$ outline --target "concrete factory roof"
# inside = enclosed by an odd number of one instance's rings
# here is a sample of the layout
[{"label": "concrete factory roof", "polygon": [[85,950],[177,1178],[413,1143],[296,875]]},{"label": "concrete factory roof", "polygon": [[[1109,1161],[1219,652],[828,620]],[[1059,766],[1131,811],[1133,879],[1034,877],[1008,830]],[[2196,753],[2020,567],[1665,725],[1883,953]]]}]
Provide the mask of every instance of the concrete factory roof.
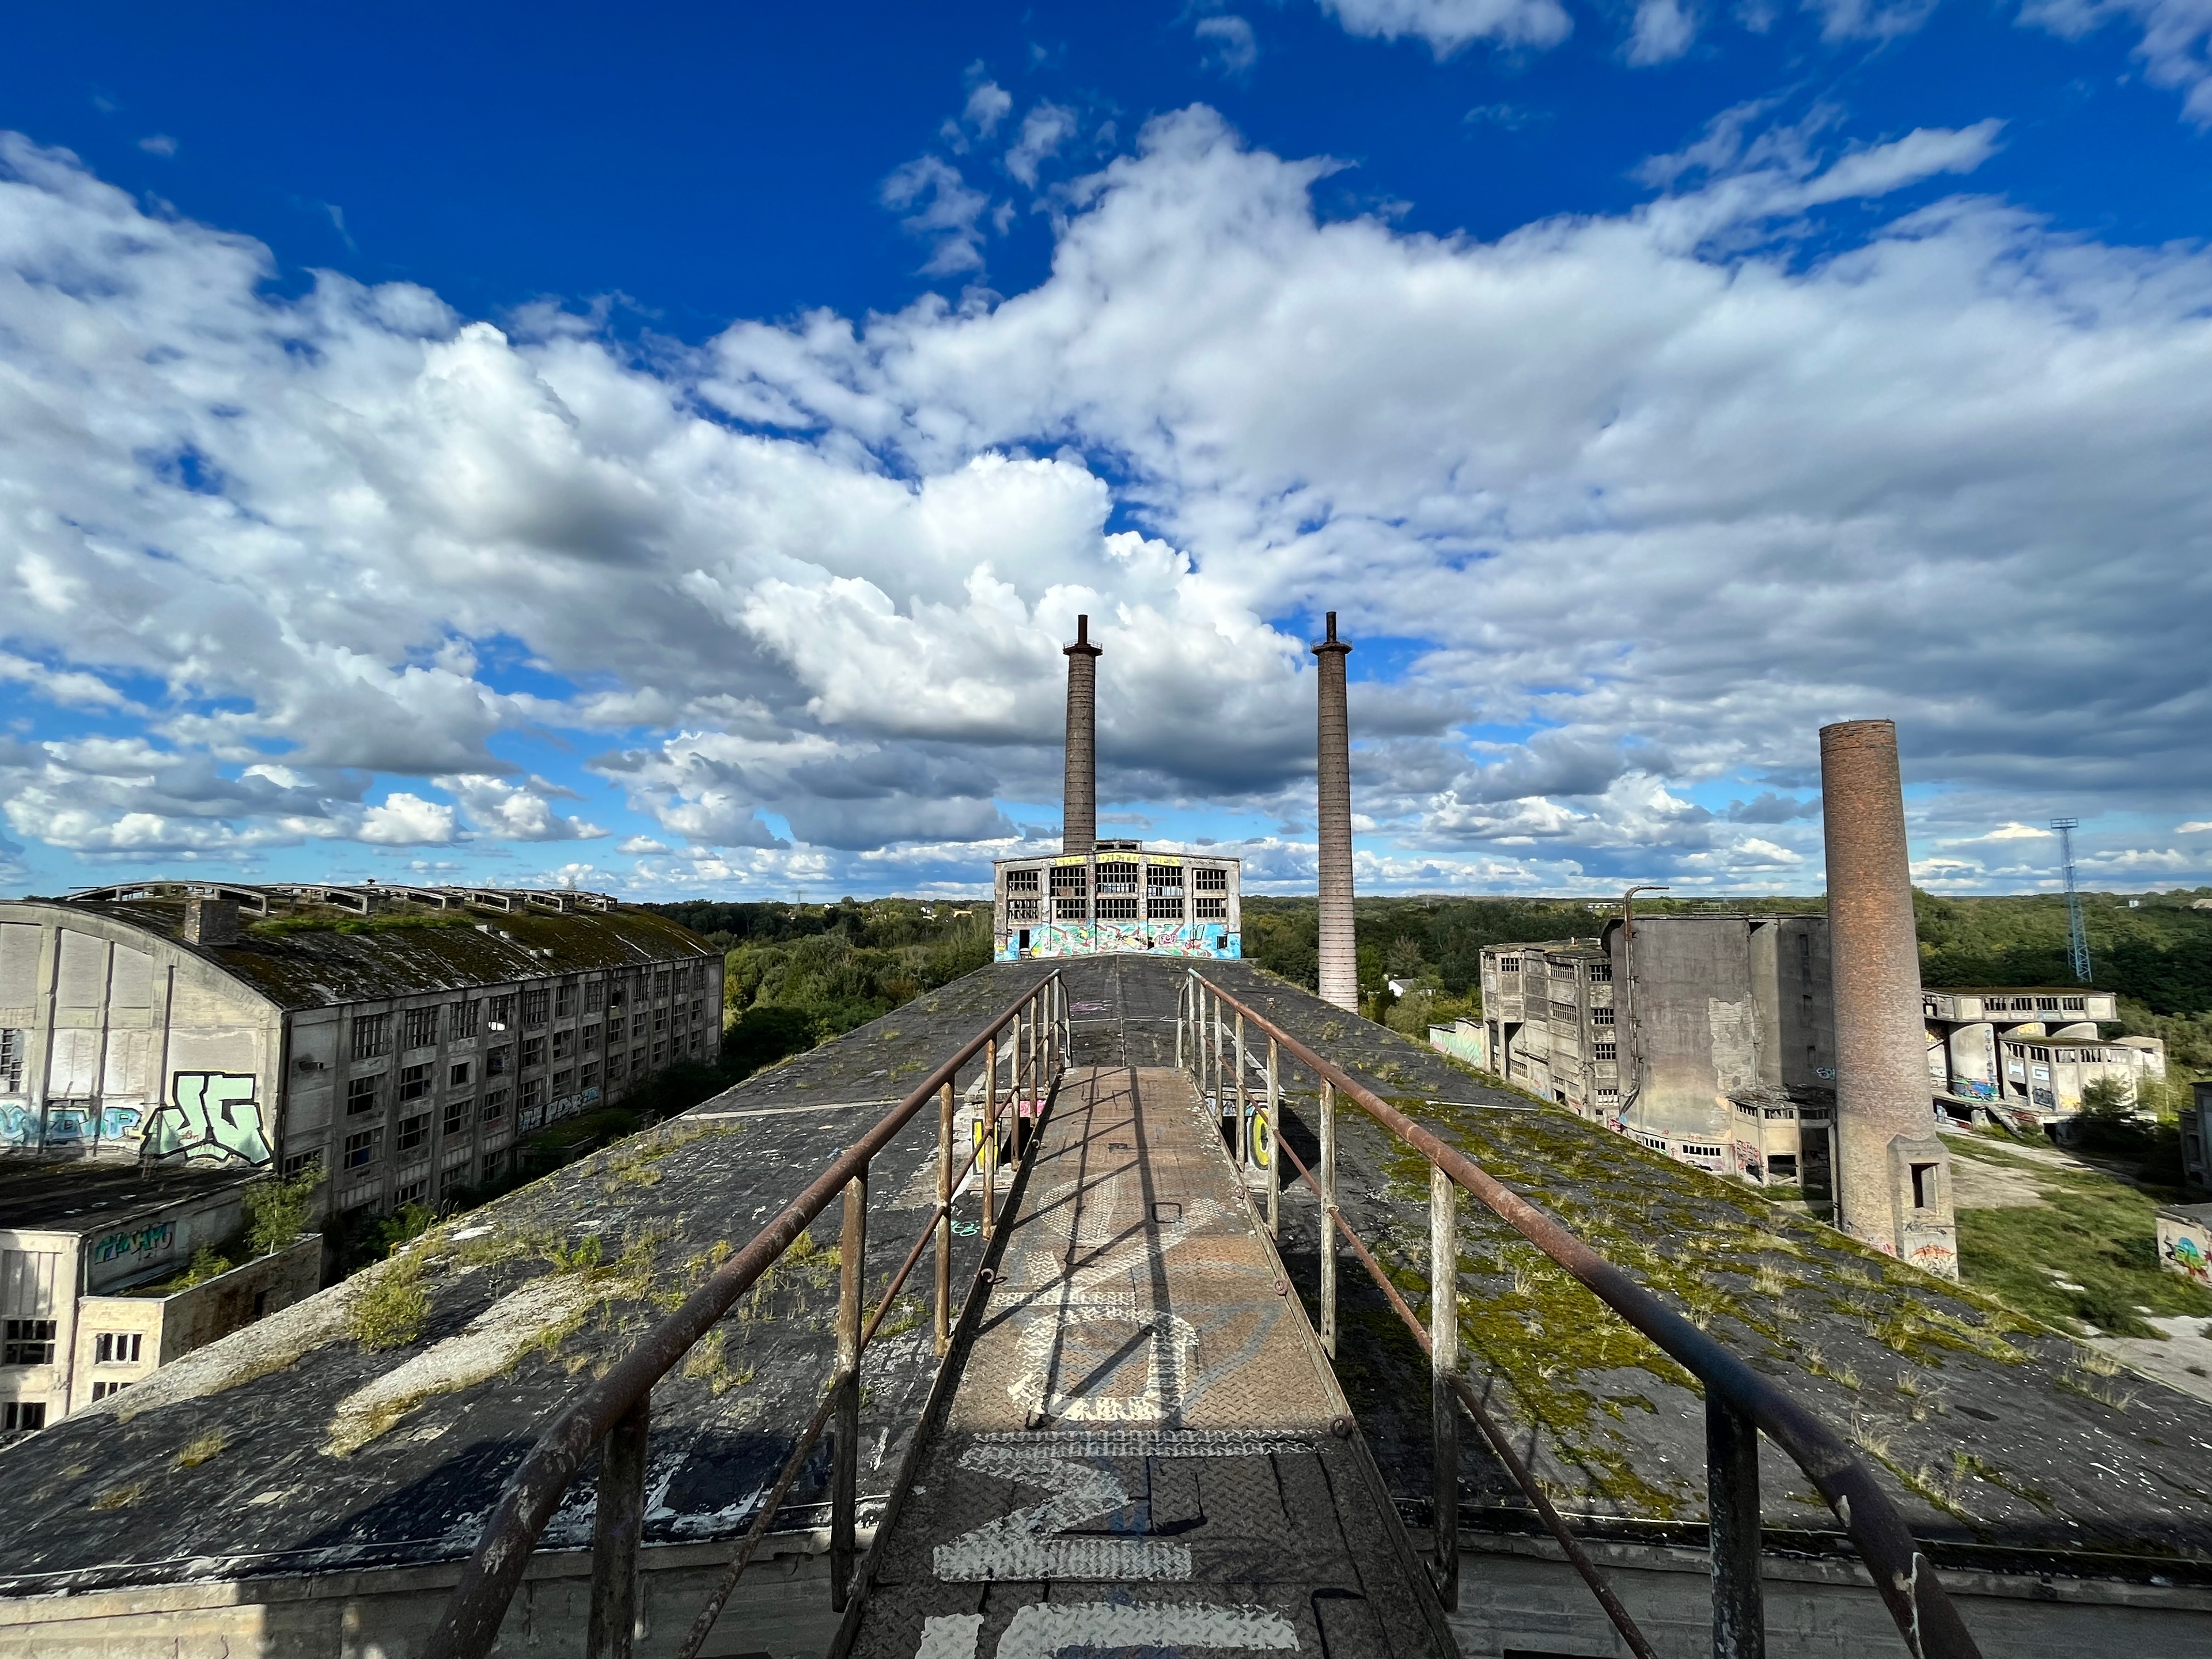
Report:
[{"label": "concrete factory roof", "polygon": [[267,920],[242,915],[237,943],[215,946],[185,944],[181,938],[186,901],[181,895],[163,894],[108,902],[27,902],[7,907],[101,916],[161,935],[172,945],[216,963],[285,1008],[308,1008],[595,969],[602,970],[689,956],[714,956],[714,948],[678,922],[655,912],[629,908],[551,912],[520,907],[495,916],[399,905],[364,916],[347,908],[310,903],[272,910]]},{"label": "concrete factory roof", "polygon": [[84,1232],[174,1204],[202,1199],[248,1183],[255,1173],[234,1168],[214,1170],[182,1165],[48,1161],[17,1158],[0,1160],[0,1227]]},{"label": "concrete factory roof", "polygon": [[[1042,977],[1044,963],[992,965],[651,1132],[441,1226],[393,1261],[188,1357],[131,1390],[0,1453],[0,1479],[15,1496],[0,1516],[0,1594],[444,1559],[464,1553],[530,1436],[591,1369],[626,1349],[665,1307],[994,1012]],[[1242,963],[1206,963],[1205,972],[1448,1137],[1859,1442],[1939,1560],[2140,1578],[2212,1577],[2212,1406],[2111,1368],[2070,1340],[1540,1101],[1479,1080],[1443,1057]],[[1577,1527],[1630,1540],[1703,1539],[1703,1407],[1686,1375],[1477,1204],[1462,1200],[1459,1291],[1469,1371]],[[784,1265],[653,1397],[649,1539],[702,1539],[741,1531],[831,1367],[835,1255],[822,1250]],[[1429,1491],[1426,1362],[1347,1254],[1340,1376],[1402,1508],[1419,1518]],[[1066,964],[1079,1064],[1172,1064],[1182,963],[1117,956]],[[1419,1307],[1425,1296],[1427,1174],[1422,1161],[1347,1109],[1340,1151],[1344,1211]],[[934,1365],[919,1301],[868,1356],[863,1487],[881,1493],[899,1464]],[[928,1213],[934,1122],[926,1111],[889,1152],[871,1188],[870,1282],[882,1285]],[[1778,1547],[1837,1550],[1839,1527],[1793,1464],[1768,1445],[1762,1455],[1765,1510]],[[1463,1525],[1528,1531],[1527,1504],[1473,1434],[1466,1436]],[[1283,1256],[1310,1306],[1317,1275],[1316,1206],[1285,1186]],[[1287,1141],[1313,1162],[1311,1079],[1291,1076]],[[589,1482],[580,1483],[547,1543],[582,1543]],[[823,1491],[819,1468],[802,1480],[802,1500]]]}]

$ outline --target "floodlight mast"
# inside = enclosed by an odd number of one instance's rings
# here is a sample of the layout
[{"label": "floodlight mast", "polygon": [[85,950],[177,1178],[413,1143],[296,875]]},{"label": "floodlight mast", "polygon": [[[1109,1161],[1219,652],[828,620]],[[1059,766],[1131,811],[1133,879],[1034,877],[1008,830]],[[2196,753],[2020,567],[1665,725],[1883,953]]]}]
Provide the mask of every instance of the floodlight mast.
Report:
[{"label": "floodlight mast", "polygon": [[2092,965],[2077,882],[2076,870],[2071,843],[2071,831],[2080,824],[2076,817],[2051,819],[2051,828],[2061,836],[2064,886],[2068,904],[2069,925],[2069,954],[2072,970],[2078,982],[2086,985],[2092,981]]}]

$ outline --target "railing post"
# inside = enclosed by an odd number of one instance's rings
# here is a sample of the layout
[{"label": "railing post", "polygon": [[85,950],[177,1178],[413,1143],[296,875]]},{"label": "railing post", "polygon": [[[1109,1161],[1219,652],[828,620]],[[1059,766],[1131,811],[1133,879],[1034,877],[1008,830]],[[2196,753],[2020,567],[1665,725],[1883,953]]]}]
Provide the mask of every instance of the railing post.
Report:
[{"label": "railing post", "polygon": [[996,1143],[998,1041],[995,1034],[987,1043],[985,1069],[985,1104],[980,1160],[983,1176],[981,1212],[982,1236],[987,1239],[994,1236],[996,1225],[996,1203],[997,1146]]},{"label": "railing post", "polygon": [[1009,1063],[1009,1092],[1011,1114],[1008,1141],[1010,1159],[1018,1165],[1020,1160],[1023,1127],[1022,1104],[1027,1091],[1027,1050],[1034,1044],[1035,1030],[1033,1019],[1029,1018],[1030,1005],[1025,1002],[1015,1018],[1012,1033],[1013,1047]]},{"label": "railing post", "polygon": [[1456,1528],[1459,1487],[1459,1449],[1457,1406],[1449,1380],[1458,1370],[1456,1186],[1441,1168],[1431,1165],[1431,1334],[1432,1367],[1432,1481],[1435,1575],[1438,1596],[1447,1611],[1458,1606],[1459,1552]]},{"label": "railing post", "polygon": [[1236,1145],[1241,1179],[1244,1170],[1250,1167],[1251,1152],[1246,1081],[1246,1051],[1244,1016],[1241,1011],[1235,1016],[1233,1062],[1236,1075],[1235,1102],[1236,1121]]},{"label": "railing post", "polygon": [[1267,1217],[1270,1237],[1279,1242],[1279,1208],[1281,1149],[1279,1044],[1272,1034],[1268,1040],[1267,1085],[1266,1120],[1269,1152],[1267,1170]]},{"label": "railing post", "polygon": [[1178,1071],[1183,1070],[1185,1064],[1185,1028],[1188,1022],[1188,1012],[1190,998],[1190,986],[1188,977],[1179,994],[1176,1028],[1176,1066]]},{"label": "railing post", "polygon": [[586,1652],[590,1659],[631,1659],[636,1619],[638,1559],[644,1516],[649,1414],[649,1393],[617,1419],[601,1443],[594,1524],[592,1586],[588,1616]]},{"label": "railing post", "polygon": [[842,1612],[848,1599],[856,1555],[857,1476],[858,1473],[860,1346],[866,1247],[866,1175],[854,1176],[846,1185],[840,1250],[840,1297],[837,1317],[838,1395],[835,1409],[830,1549],[832,1609]]},{"label": "railing post", "polygon": [[1712,1585],[1713,1652],[1716,1659],[1765,1659],[1761,1574],[1761,1523],[1758,1462],[1759,1431],[1754,1423],[1733,1409],[1709,1386],[1706,1391],[1706,1431]]},{"label": "railing post", "polygon": [[939,1212],[936,1226],[936,1245],[933,1323],[934,1352],[940,1357],[948,1351],[951,1266],[951,1200],[953,1189],[953,1133],[956,1112],[952,1085],[947,1081],[939,1091],[939,1149],[937,1189]]},{"label": "railing post", "polygon": [[1321,1230],[1321,1340],[1332,1360],[1336,1357],[1338,1295],[1334,1206],[1336,1200],[1336,1103],[1334,1085],[1325,1078],[1320,1083],[1319,1179],[1323,1205]]},{"label": "railing post", "polygon": [[1211,995],[1212,1011],[1211,1056],[1214,1080],[1213,1095],[1217,1116],[1227,1109],[1226,1091],[1222,1080],[1222,1054],[1224,1039],[1222,1003],[1219,994],[1215,993]]}]

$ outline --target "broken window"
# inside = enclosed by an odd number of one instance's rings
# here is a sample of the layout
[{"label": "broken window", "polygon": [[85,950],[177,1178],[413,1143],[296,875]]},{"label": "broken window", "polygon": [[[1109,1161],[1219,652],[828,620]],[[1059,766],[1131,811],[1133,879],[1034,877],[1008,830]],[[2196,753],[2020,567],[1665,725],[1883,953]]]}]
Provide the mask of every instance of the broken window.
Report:
[{"label": "broken window", "polygon": [[1180,921],[1183,919],[1184,902],[1180,891],[1164,895],[1156,888],[1148,892],[1146,902],[1147,919],[1153,921]]},{"label": "broken window", "polygon": [[402,1068],[399,1073],[398,1097],[403,1102],[419,1098],[427,1094],[431,1087],[431,1066],[428,1063]]},{"label": "broken window", "polygon": [[372,1130],[350,1134],[345,1139],[343,1165],[349,1170],[364,1167],[372,1162],[375,1155],[376,1132]]},{"label": "broken window", "polygon": [[354,1060],[374,1058],[387,1053],[389,1048],[391,1019],[389,1015],[356,1015],[352,1026],[351,1054]]},{"label": "broken window", "polygon": [[1042,902],[1038,897],[1010,898],[1007,902],[1007,919],[1012,923],[1034,923],[1040,919]]},{"label": "broken window", "polygon": [[1593,982],[1609,982],[1612,979],[1612,964],[1607,961],[1594,961],[1587,963],[1587,978]]},{"label": "broken window", "polygon": [[1054,900],[1055,920],[1061,921],[1082,921],[1087,918],[1087,900],[1079,896],[1057,897]]},{"label": "broken window", "polygon": [[0,1325],[0,1364],[32,1366],[52,1364],[54,1358],[57,1321],[51,1319],[9,1319]]},{"label": "broken window", "polygon": [[402,1119],[398,1125],[395,1139],[396,1152],[404,1156],[423,1146],[428,1139],[430,1118],[428,1112],[416,1116]]},{"label": "broken window", "polygon": [[1209,897],[1200,894],[1193,898],[1193,916],[1196,920],[1225,919],[1227,915],[1227,902],[1225,897]]},{"label": "broken window", "polygon": [[477,1036],[481,1003],[477,1001],[457,1001],[450,1005],[449,1040],[457,1041],[473,1038]]},{"label": "broken window", "polygon": [[349,1115],[374,1110],[379,1105],[381,1078],[374,1076],[351,1079],[348,1086],[347,1109]]},{"label": "broken window", "polygon": [[562,981],[556,988],[555,1018],[568,1018],[573,1016],[576,1010],[578,986],[575,981]]},{"label": "broken window", "polygon": [[543,1036],[526,1038],[521,1044],[520,1062],[523,1067],[527,1068],[544,1066],[546,1057],[546,1042]]},{"label": "broken window", "polygon": [[1041,871],[1035,867],[1008,869],[1005,873],[1005,890],[1010,894],[1036,894],[1042,891]]},{"label": "broken window", "polygon": [[1153,864],[1146,865],[1146,878],[1148,891],[1154,892],[1171,891],[1180,893],[1184,884],[1183,867],[1178,864]]},{"label": "broken window", "polygon": [[1136,920],[1139,914],[1139,901],[1133,892],[1126,896],[1109,895],[1102,892],[1095,905],[1096,915],[1098,920]]},{"label": "broken window", "polygon": [[1598,1025],[1613,1025],[1615,1022],[1615,1010],[1612,1006],[1595,1006],[1590,1011],[1591,1024]]},{"label": "broken window", "polygon": [[1228,886],[1228,870],[1223,866],[1200,866],[1194,867],[1191,873],[1192,885],[1196,892],[1226,893]]},{"label": "broken window", "polygon": [[448,1103],[445,1108],[441,1121],[441,1133],[447,1136],[457,1135],[465,1132],[469,1126],[474,1103],[469,1099]]},{"label": "broken window", "polygon": [[1079,863],[1053,866],[1051,870],[1050,890],[1054,897],[1086,894],[1088,890],[1088,878],[1086,867]]},{"label": "broken window", "polygon": [[525,990],[522,994],[522,1017],[525,1026],[540,1026],[548,1022],[550,999],[548,989],[542,988]]},{"label": "broken window", "polygon": [[1134,861],[1107,860],[1097,864],[1097,890],[1099,893],[1134,894],[1138,887],[1139,867]]},{"label": "broken window", "polygon": [[434,1006],[407,1009],[403,1015],[404,1036],[403,1048],[410,1049],[435,1045],[437,1039],[438,1008]]}]

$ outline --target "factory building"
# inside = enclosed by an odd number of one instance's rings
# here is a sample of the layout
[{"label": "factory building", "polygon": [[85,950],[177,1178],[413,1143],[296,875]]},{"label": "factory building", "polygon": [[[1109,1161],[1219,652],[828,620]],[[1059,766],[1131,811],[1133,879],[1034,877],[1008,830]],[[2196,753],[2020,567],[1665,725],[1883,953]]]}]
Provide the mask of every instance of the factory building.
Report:
[{"label": "factory building", "polygon": [[1479,1030],[1432,1034],[1432,1041],[1521,1086],[1682,1162],[1769,1183],[1802,1181],[1806,1157],[1825,1160],[1834,1104],[1834,1034],[1825,918],[1811,915],[1695,914],[1612,921],[1599,937],[1487,947],[1481,953],[1483,1016]]},{"label": "factory building", "polygon": [[1956,1111],[2002,1110],[2012,1117],[2047,1122],[2079,1110],[2084,1090],[2101,1078],[2119,1083],[2131,1098],[2139,1098],[2142,1084],[2166,1075],[2164,1042],[2148,1037],[2100,1038],[2098,1024],[2118,1020],[2114,994],[2083,988],[2009,988],[1996,989],[1928,991],[1923,996],[1930,1085],[1941,1105]]},{"label": "factory building", "polygon": [[558,1118],[616,1101],[641,1079],[677,1060],[714,1060],[720,1044],[721,957],[709,945],[669,919],[595,895],[482,889],[206,885],[155,882],[83,892],[66,901],[0,901],[0,1157],[279,1173],[322,1172],[325,1209],[383,1212],[499,1177],[517,1139]]},{"label": "factory building", "polygon": [[1091,853],[1002,860],[994,863],[994,944],[997,960],[1133,951],[1215,959],[1237,959],[1241,955],[1240,861],[1144,848],[1138,841],[1096,841]]},{"label": "factory building", "polygon": [[246,1226],[242,1191],[250,1178],[230,1170],[117,1161],[76,1164],[61,1172],[33,1159],[0,1162],[0,1437],[35,1431],[135,1384],[165,1363],[314,1293],[321,1285],[322,1240],[313,1233],[204,1277],[187,1272],[201,1252],[235,1252]]}]

